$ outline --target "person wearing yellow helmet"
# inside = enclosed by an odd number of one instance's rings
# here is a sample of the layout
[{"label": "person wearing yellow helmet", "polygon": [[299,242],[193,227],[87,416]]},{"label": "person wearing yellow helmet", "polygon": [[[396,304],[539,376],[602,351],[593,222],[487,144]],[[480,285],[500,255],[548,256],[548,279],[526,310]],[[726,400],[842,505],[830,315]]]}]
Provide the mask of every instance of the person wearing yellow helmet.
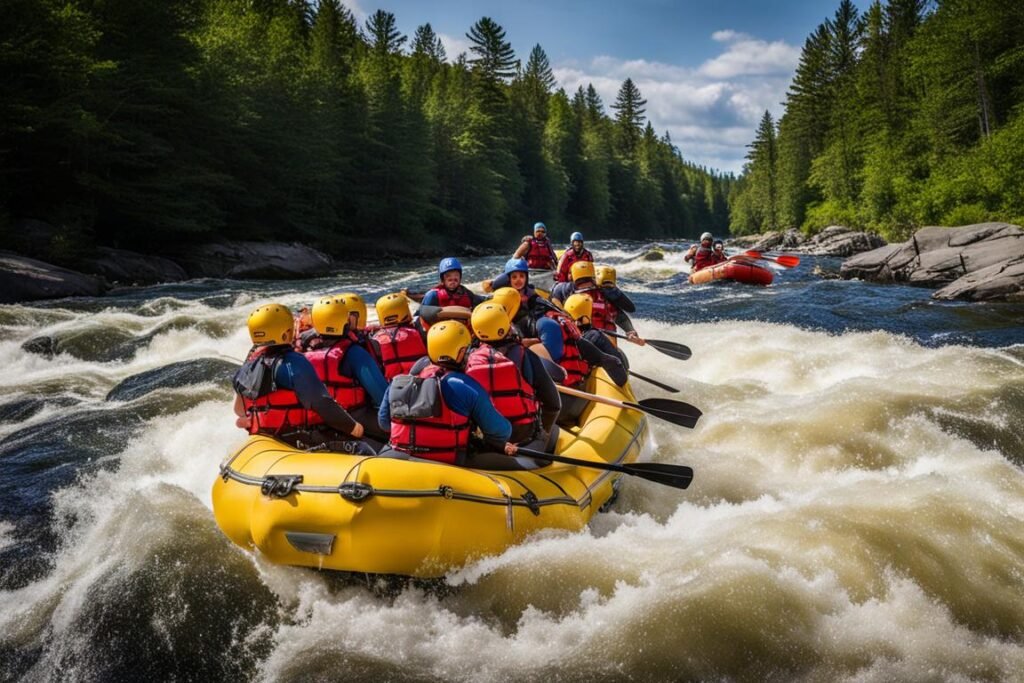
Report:
[{"label": "person wearing yellow helmet", "polygon": [[398,375],[388,388],[378,414],[379,426],[390,434],[388,447],[380,455],[403,458],[413,457],[461,465],[467,464],[470,450],[470,436],[478,426],[489,449],[515,456],[518,447],[508,441],[513,427],[495,408],[488,394],[480,384],[464,373],[473,339],[467,327],[459,321],[447,320],[432,325],[427,335],[428,356],[418,361],[407,375]]},{"label": "person wearing yellow helmet", "polygon": [[426,334],[418,320],[414,320],[410,310],[407,297],[400,293],[392,293],[380,297],[375,305],[380,327],[371,334],[371,339],[382,367],[385,379],[390,382],[395,376],[407,373],[418,360],[427,355],[426,342]]},{"label": "person wearing yellow helmet", "polygon": [[[254,347],[244,364],[234,376],[236,424],[254,434],[270,435],[292,445],[314,445],[352,437],[359,440],[363,435],[363,427],[336,402],[308,360],[292,348],[295,326],[291,311],[285,305],[274,303],[256,308],[248,318],[248,327]],[[348,445],[349,451],[357,447]]]},{"label": "person wearing yellow helmet", "polygon": [[593,256],[584,246],[583,236],[581,232],[575,232],[571,234],[570,243],[570,248],[566,249],[559,260],[555,277],[555,282],[566,282],[570,281],[570,270],[574,263],[581,261],[586,261],[593,262]]},{"label": "person wearing yellow helmet", "polygon": [[499,303],[490,302],[480,305],[473,311],[472,324],[474,332],[481,344],[468,355],[466,374],[478,381],[489,394],[498,412],[512,423],[512,434],[509,440],[520,445],[533,443],[543,451],[561,408],[559,393],[540,356],[529,352],[516,334],[511,333],[512,326],[506,309]]},{"label": "person wearing yellow helmet", "polygon": [[383,397],[387,382],[373,357],[348,335],[353,321],[348,298],[340,295],[329,295],[320,298],[312,308],[312,324],[317,336],[311,340],[305,355],[338,403],[366,426],[369,434],[379,439],[384,436],[376,427],[376,414]]},{"label": "person wearing yellow helmet", "polygon": [[628,296],[617,287],[616,270],[611,266],[604,265],[598,266],[585,262],[577,262],[572,269],[572,282],[562,283],[556,286],[552,293],[552,301],[559,305],[573,293],[584,293],[592,299],[593,303],[592,325],[597,329],[615,330],[617,325],[623,329],[632,342],[642,345],[646,343],[637,333],[628,314],[636,311],[635,305]]}]

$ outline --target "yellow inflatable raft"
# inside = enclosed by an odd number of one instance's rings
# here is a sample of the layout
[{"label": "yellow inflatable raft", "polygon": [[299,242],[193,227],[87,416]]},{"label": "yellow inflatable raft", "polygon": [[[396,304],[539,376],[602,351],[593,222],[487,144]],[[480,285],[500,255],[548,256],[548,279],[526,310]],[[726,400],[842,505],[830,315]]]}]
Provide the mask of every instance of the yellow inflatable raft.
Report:
[{"label": "yellow inflatable raft", "polygon": [[[621,474],[556,463],[535,470],[491,471],[417,460],[405,460],[297,450],[268,437],[254,436],[223,462],[212,492],[214,515],[221,530],[240,547],[255,550],[274,563],[349,571],[434,578],[479,557],[498,554],[540,529],[551,528],[579,530],[612,498]],[[582,414],[579,427],[561,431],[555,453],[579,459],[624,464],[636,461],[648,436],[644,414],[592,402]],[[629,385],[619,389],[600,369],[589,381],[588,391],[612,398],[634,401]]]}]

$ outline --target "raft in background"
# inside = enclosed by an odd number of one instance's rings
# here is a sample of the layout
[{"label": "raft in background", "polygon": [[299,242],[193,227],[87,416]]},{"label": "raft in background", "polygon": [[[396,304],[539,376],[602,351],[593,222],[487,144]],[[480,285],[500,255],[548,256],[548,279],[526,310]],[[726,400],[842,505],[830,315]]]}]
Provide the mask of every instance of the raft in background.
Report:
[{"label": "raft in background", "polygon": [[690,284],[704,284],[721,280],[732,280],[743,283],[767,286],[773,281],[774,274],[772,270],[745,259],[736,259],[705,268],[690,274],[689,279]]},{"label": "raft in background", "polygon": [[[251,436],[239,450],[224,460],[211,494],[217,526],[238,546],[257,551],[273,563],[357,572],[435,578],[478,558],[501,553],[536,531],[549,528],[578,531],[614,496],[620,473],[553,463],[535,470],[494,471],[461,467],[435,462],[300,451],[266,436]],[[641,413],[591,402],[581,416],[580,426],[560,432],[555,453],[596,462],[622,464],[636,462],[647,440],[647,418]],[[601,369],[588,380],[588,391],[620,400],[635,401],[630,388],[616,386]]]}]

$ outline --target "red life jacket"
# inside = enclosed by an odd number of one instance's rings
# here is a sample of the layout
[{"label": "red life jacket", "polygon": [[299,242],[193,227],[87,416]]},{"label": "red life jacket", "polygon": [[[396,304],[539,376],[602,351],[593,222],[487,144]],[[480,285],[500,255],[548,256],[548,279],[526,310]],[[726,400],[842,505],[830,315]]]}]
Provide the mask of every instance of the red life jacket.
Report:
[{"label": "red life jacket", "polygon": [[602,290],[598,287],[588,288],[579,292],[590,297],[592,301],[592,310],[591,323],[594,328],[601,329],[615,330],[615,318],[618,312],[612,303],[606,299]]},{"label": "red life jacket", "polygon": [[[270,385],[271,391],[254,399],[243,398],[243,403],[246,413],[252,418],[249,429],[250,434],[262,434],[277,435],[283,432],[307,427],[313,418],[322,421],[315,412],[305,410],[294,391],[289,389],[278,388],[272,378]],[[246,362],[259,357],[259,361],[266,364],[265,372],[270,373],[271,379],[284,357],[268,358],[264,355],[265,348],[259,348]]]},{"label": "red life jacket", "polygon": [[432,289],[437,292],[438,305],[442,307],[449,306],[460,306],[468,308],[473,308],[472,299],[469,292],[461,284],[454,294],[448,291],[442,283]]},{"label": "red life jacket", "polygon": [[529,268],[538,269],[551,269],[556,263],[557,259],[556,254],[548,238],[539,239],[530,236],[528,249],[525,255]]},{"label": "red life jacket", "polygon": [[583,382],[589,374],[591,369],[589,364],[582,357],[577,342],[582,336],[574,322],[562,313],[553,311],[545,314],[557,321],[561,329],[563,340],[563,354],[558,363],[566,372],[566,377],[562,382],[563,386],[573,387]]},{"label": "red life jacket", "polygon": [[577,261],[588,261],[593,262],[593,258],[589,250],[583,248],[579,254],[571,247],[563,254],[556,280],[560,282],[567,282],[571,281],[571,267]]},{"label": "red life jacket", "polygon": [[375,332],[373,338],[379,344],[380,358],[384,376],[389,381],[398,375],[408,373],[417,360],[428,354],[421,334],[415,326],[405,324],[395,326],[385,327]]},{"label": "red life jacket", "polygon": [[355,380],[340,373],[340,366],[348,349],[354,344],[349,337],[343,337],[332,343],[328,344],[304,354],[316,371],[317,375],[326,386],[331,395],[339,405],[347,411],[367,405],[367,396],[364,388]]},{"label": "red life jacket", "polygon": [[514,425],[519,424],[528,424],[536,420],[539,408],[534,389],[523,377],[521,367],[524,357],[520,357],[518,364],[489,344],[485,343],[470,353],[467,363],[466,374],[479,382],[489,394],[497,411]]},{"label": "red life jacket", "polygon": [[[439,386],[440,415],[436,417],[391,419],[390,447],[417,457],[454,464],[458,464],[464,461],[471,431],[470,417],[452,411],[445,402]],[[415,376],[422,378],[435,378],[439,381],[445,372],[443,368],[433,364],[429,364]]]},{"label": "red life jacket", "polygon": [[698,247],[694,255],[692,272],[698,271],[704,268],[716,264],[713,248]]}]

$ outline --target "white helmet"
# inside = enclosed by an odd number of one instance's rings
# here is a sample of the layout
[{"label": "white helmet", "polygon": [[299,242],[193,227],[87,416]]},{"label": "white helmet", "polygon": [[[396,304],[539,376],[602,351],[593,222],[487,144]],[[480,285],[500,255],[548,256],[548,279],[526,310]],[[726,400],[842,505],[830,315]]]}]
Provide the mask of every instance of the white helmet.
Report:
[{"label": "white helmet", "polygon": [[702,242],[705,240],[713,240],[713,236],[711,232],[705,232],[701,235],[700,240]]}]

